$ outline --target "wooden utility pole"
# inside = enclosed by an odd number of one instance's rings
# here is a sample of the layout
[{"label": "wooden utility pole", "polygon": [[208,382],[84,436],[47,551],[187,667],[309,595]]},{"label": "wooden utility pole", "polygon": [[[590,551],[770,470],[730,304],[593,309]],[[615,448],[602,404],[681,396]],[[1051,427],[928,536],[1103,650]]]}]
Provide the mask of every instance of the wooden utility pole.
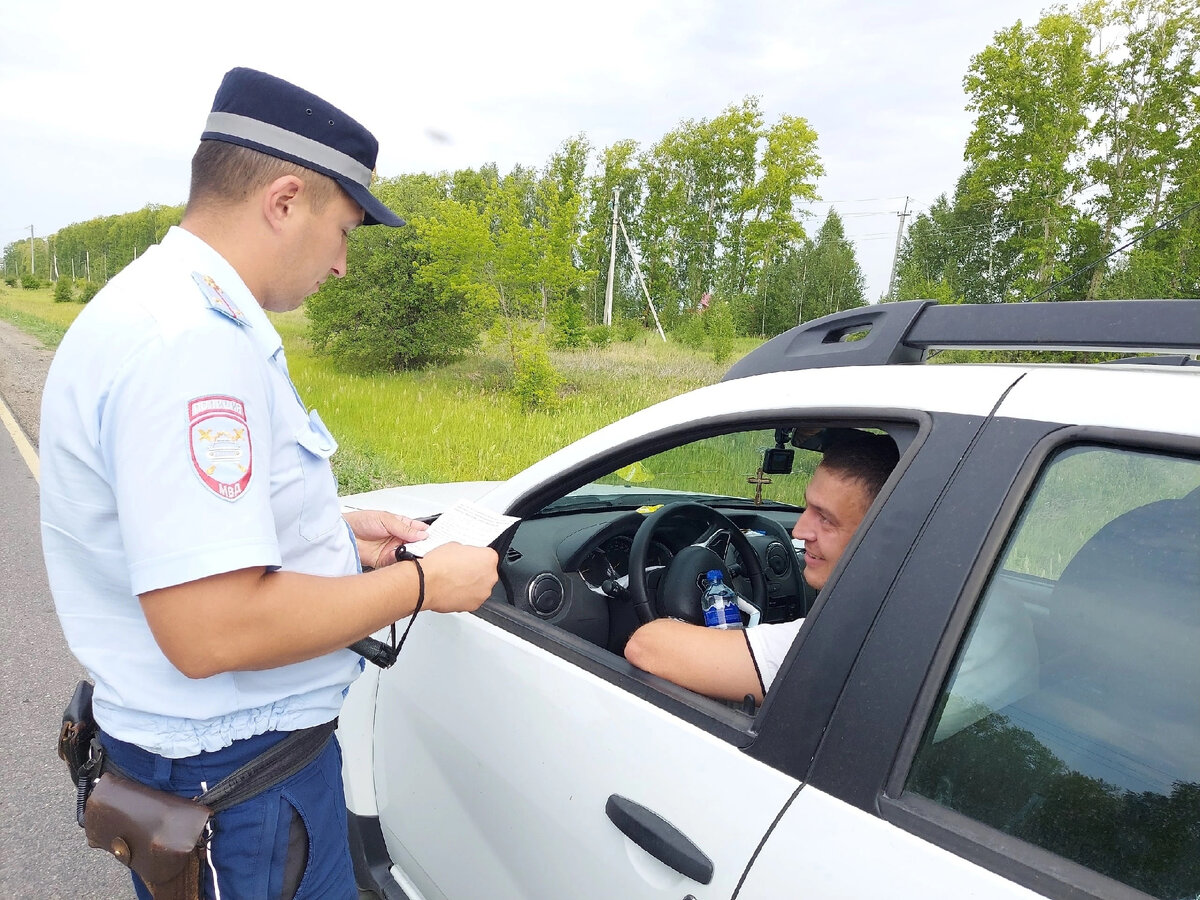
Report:
[{"label": "wooden utility pole", "polygon": [[887,293],[888,300],[893,300],[895,297],[895,281],[898,256],[901,246],[905,220],[908,215],[907,207],[909,199],[906,195],[904,204],[903,211],[897,214],[900,218],[897,235]]},{"label": "wooden utility pole", "polygon": [[34,227],[31,223],[30,227],[30,238],[29,242],[31,259],[31,275],[36,276],[36,269],[34,245]]},{"label": "wooden utility pole", "polygon": [[610,256],[603,317],[603,324],[607,326],[612,324],[613,282],[614,278],[615,260],[620,189],[615,187],[613,194],[613,220],[611,230],[611,237]]},{"label": "wooden utility pole", "polygon": [[803,323],[803,303],[806,286],[807,268],[807,256],[805,256],[802,268],[802,282],[800,292],[800,297],[798,305],[797,318],[797,326]]}]

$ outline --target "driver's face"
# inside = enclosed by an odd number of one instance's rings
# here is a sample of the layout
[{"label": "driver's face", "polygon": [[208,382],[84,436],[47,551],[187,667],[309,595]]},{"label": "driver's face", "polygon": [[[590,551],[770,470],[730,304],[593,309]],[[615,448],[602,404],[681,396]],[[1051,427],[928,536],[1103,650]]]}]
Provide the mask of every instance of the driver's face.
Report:
[{"label": "driver's face", "polygon": [[805,542],[805,560],[804,579],[816,590],[821,590],[869,508],[872,499],[859,481],[843,477],[819,465],[806,490],[806,508],[792,530],[792,537]]}]

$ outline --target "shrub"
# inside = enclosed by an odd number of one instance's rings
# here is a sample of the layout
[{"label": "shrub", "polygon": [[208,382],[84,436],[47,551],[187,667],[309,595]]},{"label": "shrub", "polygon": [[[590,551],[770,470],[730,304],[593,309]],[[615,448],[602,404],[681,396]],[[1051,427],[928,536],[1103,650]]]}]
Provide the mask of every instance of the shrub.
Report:
[{"label": "shrub", "polygon": [[540,335],[534,334],[521,339],[514,353],[514,378],[511,392],[519,400],[522,410],[527,412],[537,409],[553,409],[558,403],[558,389],[561,379],[551,363],[544,339]]},{"label": "shrub", "polygon": [[576,302],[569,298],[561,303],[556,311],[554,345],[560,348],[577,348],[582,347],[590,340],[582,307]]},{"label": "shrub", "polygon": [[99,291],[100,287],[97,283],[90,281],[84,281],[80,289],[79,299],[81,303],[88,303]]},{"label": "shrub", "polygon": [[695,313],[691,313],[683,316],[671,333],[672,337],[685,346],[697,350],[703,347],[705,336],[705,327],[701,316]]},{"label": "shrub", "polygon": [[14,288],[18,286],[18,279],[16,275],[9,275],[5,277],[5,284],[9,287]]},{"label": "shrub", "polygon": [[21,277],[21,285],[23,289],[32,290],[40,289],[41,285],[40,280],[30,273],[24,273]]},{"label": "shrub", "polygon": [[732,353],[734,330],[732,312],[727,302],[715,301],[705,313],[713,360],[719,364],[724,363]]},{"label": "shrub", "polygon": [[70,302],[73,298],[73,291],[70,279],[60,277],[54,284],[53,298],[54,302]]},{"label": "shrub", "polygon": [[634,319],[623,319],[618,322],[617,329],[620,341],[625,342],[632,342],[642,328],[641,325]]},{"label": "shrub", "polygon": [[587,336],[590,343],[597,348],[602,348],[606,347],[612,342],[613,334],[613,328],[600,324],[591,327],[588,331]]}]

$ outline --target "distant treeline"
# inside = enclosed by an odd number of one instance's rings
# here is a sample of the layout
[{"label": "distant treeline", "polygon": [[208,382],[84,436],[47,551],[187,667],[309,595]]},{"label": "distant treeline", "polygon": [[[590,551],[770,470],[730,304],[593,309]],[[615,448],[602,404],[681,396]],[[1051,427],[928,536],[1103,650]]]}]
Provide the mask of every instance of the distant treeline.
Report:
[{"label": "distant treeline", "polygon": [[32,271],[40,280],[49,281],[64,277],[102,285],[149,246],[159,242],[170,227],[180,223],[184,206],[150,205],[139,211],[102,217],[67,226],[47,237],[38,237],[33,240],[34,261],[30,262],[30,242],[26,240],[15,241],[4,248],[4,263],[6,272],[18,276]]},{"label": "distant treeline", "polygon": [[[735,334],[769,337],[807,319],[866,303],[861,269],[835,210],[815,229],[803,211],[823,173],[815,132],[803,117],[785,114],[768,123],[753,96],[709,119],[685,120],[649,148],[627,140],[596,151],[583,134],[568,138],[542,167],[499,172],[495,165],[431,175],[405,175],[379,181],[372,190],[411,222],[406,229],[360,229],[351,236],[348,278],[329,281],[308,307],[315,347],[370,369],[396,369],[437,362],[471,346],[485,328],[509,343],[515,371],[548,340],[568,347],[611,339],[602,323],[611,281],[612,322],[662,329],[688,343],[712,342],[715,357]],[[995,302],[1032,299],[1200,296],[1200,0],[1093,0],[1072,11],[1058,6],[1033,25],[1013,24],[973,57],[963,83],[975,122],[964,149],[965,168],[953,190],[916,215],[901,246],[895,282],[880,299],[927,297],[949,302]],[[181,219],[181,207],[155,207],[83,223],[34,242],[39,276],[57,259],[58,272],[103,282]],[[18,240],[4,249],[9,273],[29,270],[29,242]]]},{"label": "distant treeline", "polygon": [[[817,136],[803,118],[786,115],[768,124],[755,97],[748,97],[711,119],[686,120],[646,150],[627,140],[595,153],[583,134],[566,140],[541,169],[518,167],[503,175],[494,164],[437,175],[406,175],[379,181],[372,189],[411,223],[407,229],[361,229],[351,236],[349,278],[330,282],[308,307],[316,346],[373,367],[398,368],[435,362],[472,344],[482,330],[498,323],[516,362],[536,333],[566,347],[608,338],[591,330],[604,320],[611,269],[611,319],[674,332],[687,343],[714,342],[714,355],[734,333],[772,335],[806,319],[865,303],[862,273],[837,213],[831,213],[811,239],[804,228],[803,201],[816,199],[816,181],[823,171],[817,151]],[[180,220],[181,208],[148,207],[140,212],[73,225],[34,246],[58,260],[59,273],[70,262],[78,279],[89,263],[92,280],[104,281]],[[27,243],[17,241],[5,250],[18,272],[28,269]],[[38,272],[49,271],[39,256]]]},{"label": "distant treeline", "polygon": [[801,320],[864,303],[862,273],[835,213],[811,240],[805,232],[799,201],[813,198],[820,169],[815,134],[803,119],[787,116],[768,126],[753,97],[709,120],[685,121],[646,151],[625,140],[595,154],[583,135],[565,141],[542,169],[516,168],[504,175],[493,165],[437,175],[405,175],[379,183],[377,193],[410,221],[409,229],[359,229],[352,237],[348,277],[327,285],[307,306],[317,348],[359,358],[368,367],[400,368],[429,363],[471,345],[481,330],[494,326],[511,347],[516,369],[538,334],[563,347],[608,338],[602,331],[611,273],[611,321],[664,330],[691,344],[712,343],[715,357],[735,334],[774,335]]}]

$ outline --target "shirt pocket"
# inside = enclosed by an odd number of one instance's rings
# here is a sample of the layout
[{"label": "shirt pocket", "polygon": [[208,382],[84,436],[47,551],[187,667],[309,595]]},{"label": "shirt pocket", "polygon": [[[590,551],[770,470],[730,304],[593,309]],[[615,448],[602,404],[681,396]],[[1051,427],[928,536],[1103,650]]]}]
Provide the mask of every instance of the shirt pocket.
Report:
[{"label": "shirt pocket", "polygon": [[323,537],[341,522],[340,504],[337,495],[336,480],[333,475],[329,459],[339,447],[315,410],[310,413],[308,421],[299,430],[296,435],[301,475],[303,482],[303,497],[299,521],[300,536],[310,541]]}]

